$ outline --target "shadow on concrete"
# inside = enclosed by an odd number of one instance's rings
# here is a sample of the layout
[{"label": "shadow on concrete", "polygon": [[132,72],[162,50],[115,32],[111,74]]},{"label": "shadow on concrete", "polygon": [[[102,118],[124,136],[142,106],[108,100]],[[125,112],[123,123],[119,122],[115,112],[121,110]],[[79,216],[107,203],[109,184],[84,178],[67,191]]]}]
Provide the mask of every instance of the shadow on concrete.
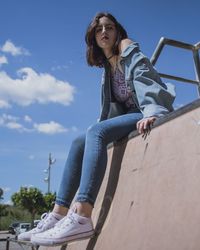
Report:
[{"label": "shadow on concrete", "polygon": [[95,236],[89,240],[86,250],[93,250],[95,246],[99,236],[102,230],[111,207],[112,202],[117,186],[121,168],[121,165],[125,150],[127,145],[128,139],[129,138],[125,138],[120,141],[114,144],[114,148],[111,163],[110,169],[109,176],[106,189],[104,196],[103,201],[99,215],[99,216],[95,230]]}]

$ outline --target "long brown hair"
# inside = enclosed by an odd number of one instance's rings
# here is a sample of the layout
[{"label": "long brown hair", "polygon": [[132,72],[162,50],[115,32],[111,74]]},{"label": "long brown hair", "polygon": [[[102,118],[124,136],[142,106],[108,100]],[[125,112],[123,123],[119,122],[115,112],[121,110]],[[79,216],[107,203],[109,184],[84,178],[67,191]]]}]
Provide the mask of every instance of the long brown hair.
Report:
[{"label": "long brown hair", "polygon": [[113,54],[118,56],[119,52],[119,44],[121,40],[127,38],[127,33],[125,29],[123,27],[116,19],[112,14],[105,12],[100,12],[99,14],[98,12],[89,25],[86,32],[85,39],[87,46],[86,57],[88,65],[92,66],[103,67],[106,61],[106,58],[102,50],[97,44],[95,37],[95,30],[97,26],[99,23],[99,19],[103,17],[106,17],[110,19],[115,25],[117,32],[117,38],[115,43],[113,47]]}]

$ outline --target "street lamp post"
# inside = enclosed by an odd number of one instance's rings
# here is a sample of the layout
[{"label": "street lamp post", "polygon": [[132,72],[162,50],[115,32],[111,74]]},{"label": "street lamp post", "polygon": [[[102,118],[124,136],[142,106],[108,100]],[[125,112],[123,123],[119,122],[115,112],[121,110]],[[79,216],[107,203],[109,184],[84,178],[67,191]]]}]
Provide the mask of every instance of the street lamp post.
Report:
[{"label": "street lamp post", "polygon": [[[1,229],[1,220],[3,207],[1,205],[0,207],[0,231]],[[3,200],[3,194],[4,192],[2,188],[0,188],[0,201]]]},{"label": "street lamp post", "polygon": [[49,153],[48,166],[48,168],[44,170],[45,172],[46,174],[47,172],[47,176],[44,180],[46,183],[47,181],[48,186],[47,193],[50,193],[51,176],[51,169],[52,165],[56,162],[56,159],[52,159],[51,154],[52,153]]}]

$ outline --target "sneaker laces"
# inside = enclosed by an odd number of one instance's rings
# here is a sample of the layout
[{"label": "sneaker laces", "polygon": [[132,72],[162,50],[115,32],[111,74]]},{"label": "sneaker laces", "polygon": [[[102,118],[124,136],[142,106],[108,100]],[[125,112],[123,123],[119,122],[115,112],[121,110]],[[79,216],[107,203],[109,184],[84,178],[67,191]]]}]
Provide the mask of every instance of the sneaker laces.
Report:
[{"label": "sneaker laces", "polygon": [[56,224],[56,227],[62,229],[70,225],[71,224],[75,224],[77,222],[72,213],[69,214],[61,220]]},{"label": "sneaker laces", "polygon": [[72,224],[75,224],[77,222],[73,215],[73,213],[70,213],[58,222],[56,223],[55,227],[45,232],[47,234],[49,234],[47,235],[51,237],[58,234],[60,233],[58,232],[60,232],[68,226]]},{"label": "sneaker laces", "polygon": [[51,221],[51,219],[50,215],[49,217],[50,213],[43,213],[41,217],[41,219],[39,223],[38,223],[36,227],[37,229],[41,229],[45,223],[46,224],[50,219]]}]

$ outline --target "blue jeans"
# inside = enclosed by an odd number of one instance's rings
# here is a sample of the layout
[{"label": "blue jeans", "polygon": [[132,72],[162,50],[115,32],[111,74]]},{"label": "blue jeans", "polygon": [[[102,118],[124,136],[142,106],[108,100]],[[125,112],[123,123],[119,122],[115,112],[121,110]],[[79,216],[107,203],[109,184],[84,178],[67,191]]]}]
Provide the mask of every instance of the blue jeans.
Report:
[{"label": "blue jeans", "polygon": [[130,113],[116,117],[106,120],[100,122],[93,125],[88,128],[86,133],[78,137],[73,141],[69,152],[57,197],[56,200],[56,204],[64,206],[69,207],[77,191],[76,201],[83,202],[89,202],[93,207],[97,196],[105,173],[107,162],[107,145],[112,142],[121,139],[126,136],[131,132],[136,129],[136,123],[143,117],[141,113]]}]

